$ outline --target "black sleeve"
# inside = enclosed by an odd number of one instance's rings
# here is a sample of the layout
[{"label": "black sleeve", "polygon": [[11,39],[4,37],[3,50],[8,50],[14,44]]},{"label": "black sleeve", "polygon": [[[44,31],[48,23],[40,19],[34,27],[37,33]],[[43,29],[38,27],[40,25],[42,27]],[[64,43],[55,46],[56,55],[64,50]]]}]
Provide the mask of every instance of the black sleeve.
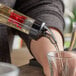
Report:
[{"label": "black sleeve", "polygon": [[20,12],[29,16],[35,19],[42,20],[42,21],[47,23],[45,24],[49,27],[55,28],[56,29],[61,33],[63,33],[63,30],[65,25],[63,16],[64,10],[64,5],[62,1],[63,0],[17,0],[14,8],[15,9]]}]

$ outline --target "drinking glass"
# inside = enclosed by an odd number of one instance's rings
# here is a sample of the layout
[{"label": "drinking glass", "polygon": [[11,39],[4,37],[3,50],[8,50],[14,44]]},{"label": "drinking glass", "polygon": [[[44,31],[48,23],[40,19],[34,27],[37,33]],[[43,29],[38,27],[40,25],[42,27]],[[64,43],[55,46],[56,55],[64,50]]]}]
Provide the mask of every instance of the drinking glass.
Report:
[{"label": "drinking glass", "polygon": [[0,62],[0,76],[18,76],[19,74],[19,69],[15,66],[11,64],[7,63]]},{"label": "drinking glass", "polygon": [[76,76],[76,56],[75,52],[70,51],[72,52],[66,51],[60,51],[62,52],[58,51],[56,52],[49,52],[48,55],[47,54],[49,64],[51,76]]}]

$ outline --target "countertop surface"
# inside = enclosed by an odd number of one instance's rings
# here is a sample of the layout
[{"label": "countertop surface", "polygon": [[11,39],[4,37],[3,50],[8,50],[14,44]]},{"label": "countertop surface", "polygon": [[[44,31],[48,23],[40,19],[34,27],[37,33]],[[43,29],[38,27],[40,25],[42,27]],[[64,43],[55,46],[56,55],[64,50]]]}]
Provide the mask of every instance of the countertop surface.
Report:
[{"label": "countertop surface", "polygon": [[27,64],[28,65],[21,66],[20,69],[20,75],[18,76],[44,76],[42,69],[42,68],[34,66],[31,66]]}]

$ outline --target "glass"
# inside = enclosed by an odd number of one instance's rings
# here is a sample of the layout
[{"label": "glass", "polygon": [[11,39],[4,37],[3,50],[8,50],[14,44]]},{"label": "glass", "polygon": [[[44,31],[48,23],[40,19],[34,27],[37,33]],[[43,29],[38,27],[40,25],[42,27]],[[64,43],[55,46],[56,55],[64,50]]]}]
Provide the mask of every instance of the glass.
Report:
[{"label": "glass", "polygon": [[49,64],[51,76],[76,76],[76,56],[75,52],[63,51],[59,52],[49,52],[48,55],[47,54]]},{"label": "glass", "polygon": [[15,66],[11,64],[7,63],[0,62],[0,76],[19,76],[19,69]]}]

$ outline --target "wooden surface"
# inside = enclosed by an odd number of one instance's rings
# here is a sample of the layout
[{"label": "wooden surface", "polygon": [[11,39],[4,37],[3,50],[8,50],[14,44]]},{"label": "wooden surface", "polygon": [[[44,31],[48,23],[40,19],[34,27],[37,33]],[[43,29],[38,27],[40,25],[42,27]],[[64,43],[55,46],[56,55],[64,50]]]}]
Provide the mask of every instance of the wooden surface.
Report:
[{"label": "wooden surface", "polygon": [[18,76],[44,76],[42,69],[42,68],[34,66],[26,65],[22,66],[20,68],[20,75]]},{"label": "wooden surface", "polygon": [[31,66],[29,64],[30,59],[32,59],[33,58],[29,52],[27,48],[20,48],[22,49],[15,50],[11,52],[11,56],[12,64],[13,64],[19,67],[20,71],[20,72],[19,76],[44,76],[43,72],[41,67]]}]

